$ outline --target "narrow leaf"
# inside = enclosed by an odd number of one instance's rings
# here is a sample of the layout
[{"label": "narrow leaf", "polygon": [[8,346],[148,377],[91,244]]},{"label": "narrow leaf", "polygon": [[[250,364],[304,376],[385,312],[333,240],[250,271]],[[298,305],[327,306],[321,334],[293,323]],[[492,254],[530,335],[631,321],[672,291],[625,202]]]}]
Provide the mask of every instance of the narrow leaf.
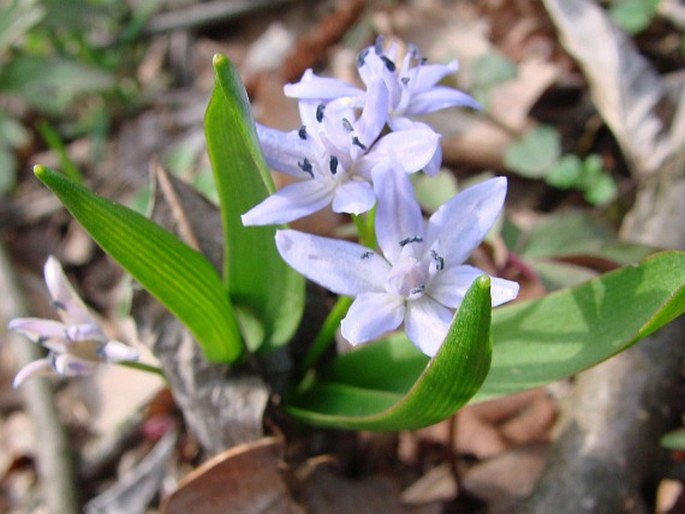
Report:
[{"label": "narrow leaf", "polygon": [[203,349],[209,360],[216,362],[234,362],[241,356],[242,344],[233,311],[217,273],[206,258],[183,243],[171,234],[136,212],[96,195],[84,187],[45,167],[37,166],[34,170],[37,177],[55,194],[74,217],[86,230],[96,242],[182,322],[186,325]]},{"label": "narrow leaf", "polygon": [[[445,342],[431,361],[412,346],[399,347],[399,352],[394,355],[384,352],[376,353],[374,344],[339,358],[331,368],[323,373],[322,379],[302,394],[291,399],[285,408],[293,416],[311,424],[351,429],[386,430],[414,429],[433,424],[452,415],[475,394],[487,374],[491,358],[490,328],[491,308],[489,277],[481,276],[470,288],[450,328]],[[414,380],[404,392],[393,391],[388,388],[373,389],[354,383],[354,370],[346,376],[339,375],[340,370],[354,363],[361,352],[366,360],[365,365],[367,376],[371,368],[392,377],[386,370],[395,368],[400,363],[411,363]]]},{"label": "narrow leaf", "polygon": [[215,86],[205,117],[205,132],[221,208],[225,243],[224,268],[224,280],[232,300],[245,314],[245,326],[254,326],[255,319],[263,325],[250,332],[261,340],[252,343],[267,351],[287,343],[297,328],[304,308],[304,278],[284,263],[276,249],[274,239],[276,227],[243,227],[239,216],[265,199],[273,190],[273,185],[259,146],[247,95],[234,67],[225,57],[217,55],[214,59],[215,75]]}]

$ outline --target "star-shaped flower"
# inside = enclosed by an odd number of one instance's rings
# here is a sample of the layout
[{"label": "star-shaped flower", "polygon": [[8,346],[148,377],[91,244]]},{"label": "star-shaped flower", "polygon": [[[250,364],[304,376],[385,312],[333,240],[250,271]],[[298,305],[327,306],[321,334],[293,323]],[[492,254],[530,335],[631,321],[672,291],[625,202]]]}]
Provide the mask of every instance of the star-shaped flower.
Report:
[{"label": "star-shaped flower", "polygon": [[[459,68],[458,61],[454,60],[446,64],[429,64],[421,56],[417,48],[411,45],[398,64],[398,47],[394,43],[385,51],[383,40],[380,36],[375,45],[362,50],[357,59],[357,68],[366,90],[357,87],[337,79],[317,76],[309,68],[298,83],[284,85],[285,96],[312,101],[342,103],[359,107],[363,105],[366,95],[372,94],[380,79],[387,90],[387,123],[393,131],[423,128],[427,126],[423,123],[416,121],[415,117],[452,107],[466,107],[479,109],[480,105],[469,95],[455,88],[437,85],[443,78],[456,72]],[[441,162],[440,148],[424,171],[428,174],[437,173]]]},{"label": "star-shaped flower", "polygon": [[301,128],[287,133],[258,125],[258,136],[268,164],[272,168],[299,179],[283,188],[243,215],[243,225],[266,225],[287,223],[313,213],[330,204],[335,212],[359,214],[370,210],[377,199],[372,186],[372,172],[376,167],[388,166],[390,162],[404,172],[411,173],[422,169],[431,159],[439,145],[439,136],[429,129],[421,128],[388,134],[379,138],[387,117],[387,88],[378,80],[372,94],[366,95],[364,107],[358,120],[352,107],[342,105],[330,106],[320,103],[300,102]]},{"label": "star-shaped flower", "polygon": [[[463,263],[482,241],[494,223],[502,209],[507,187],[506,178],[495,178],[462,191],[438,209],[425,223],[408,177],[385,169],[374,171],[374,188],[378,197],[376,232],[380,253],[355,243],[312,235],[292,230],[279,230],[276,235],[277,247],[283,258],[299,272],[335,293],[355,298],[341,326],[342,335],[353,344],[368,342],[398,328],[403,322],[408,338],[427,355],[434,355],[444,339],[453,317],[470,285],[484,271]],[[516,298],[519,286],[516,282],[492,277],[491,292],[493,307]]]},{"label": "star-shaped flower", "polygon": [[8,327],[21,333],[37,342],[49,350],[47,357],[32,362],[23,367],[15,377],[13,384],[16,388],[30,377],[49,374],[68,376],[91,374],[99,363],[114,363],[138,360],[138,352],[129,346],[109,339],[70,284],[56,258],[50,255],[44,267],[44,277],[52,299],[52,303],[62,321],[34,318],[17,318],[10,321]]}]

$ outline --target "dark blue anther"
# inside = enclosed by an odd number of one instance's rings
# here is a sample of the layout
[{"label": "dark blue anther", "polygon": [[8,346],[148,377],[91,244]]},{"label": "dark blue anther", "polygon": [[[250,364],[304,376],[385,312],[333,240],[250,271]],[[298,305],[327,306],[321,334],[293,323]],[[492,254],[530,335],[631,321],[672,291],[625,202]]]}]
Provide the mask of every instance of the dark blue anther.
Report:
[{"label": "dark blue anther", "polygon": [[298,136],[303,140],[306,140],[307,138],[306,126],[304,125],[303,125],[299,128],[298,132]]},{"label": "dark blue anther", "polygon": [[425,285],[421,285],[417,287],[410,290],[410,295],[413,295],[423,293],[425,290]]},{"label": "dark blue anther", "polygon": [[352,132],[354,129],[351,123],[347,118],[343,118],[342,121],[343,129],[348,133]]},{"label": "dark blue anther", "polygon": [[366,59],[366,58],[369,52],[369,51],[368,47],[359,53],[357,57],[356,63],[358,68],[360,68],[365,65]]},{"label": "dark blue anther", "polygon": [[316,113],[316,119],[319,123],[323,121],[325,106],[326,108],[325,104],[320,104],[317,106]]},{"label": "dark blue anther", "polygon": [[337,173],[337,169],[338,165],[339,162],[337,157],[332,155],[330,158],[329,163],[330,172],[334,175]]},{"label": "dark blue anther", "polygon": [[367,146],[362,143],[357,136],[354,136],[352,139],[352,143],[360,148],[360,149],[365,150],[367,149]]},{"label": "dark blue anther", "polygon": [[56,310],[61,310],[65,311],[68,309],[67,308],[65,304],[57,300],[52,300],[51,302],[51,306]]},{"label": "dark blue anther", "polygon": [[378,36],[375,42],[374,46],[374,50],[377,56],[378,54],[379,56],[383,54],[384,40],[383,36]]},{"label": "dark blue anther", "polygon": [[433,250],[432,249],[430,253],[436,264],[436,271],[440,271],[444,269],[444,258],[442,257]]},{"label": "dark blue anther", "polygon": [[384,63],[386,67],[389,71],[394,72],[396,71],[396,66],[394,62],[392,60],[385,56],[380,56],[380,58]]},{"label": "dark blue anther", "polygon": [[414,243],[419,243],[423,241],[423,237],[416,235],[418,236],[411,236],[406,238],[399,241],[399,245],[402,247],[406,246],[407,244]]},{"label": "dark blue anther", "polygon": [[313,173],[313,168],[310,162],[307,158],[304,158],[303,161],[298,161],[298,165],[302,171],[303,171],[308,174],[313,178],[314,174]]}]

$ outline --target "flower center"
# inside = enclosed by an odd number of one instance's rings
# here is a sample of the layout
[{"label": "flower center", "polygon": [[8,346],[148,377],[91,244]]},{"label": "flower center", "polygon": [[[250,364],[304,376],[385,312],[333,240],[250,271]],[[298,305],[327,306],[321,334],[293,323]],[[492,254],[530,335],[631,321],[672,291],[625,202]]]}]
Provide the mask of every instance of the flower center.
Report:
[{"label": "flower center", "polygon": [[400,260],[398,264],[394,266],[390,274],[386,283],[386,289],[389,293],[404,297],[409,300],[414,300],[420,298],[426,289],[430,278],[428,262],[420,261],[415,258],[410,256],[406,256]]}]

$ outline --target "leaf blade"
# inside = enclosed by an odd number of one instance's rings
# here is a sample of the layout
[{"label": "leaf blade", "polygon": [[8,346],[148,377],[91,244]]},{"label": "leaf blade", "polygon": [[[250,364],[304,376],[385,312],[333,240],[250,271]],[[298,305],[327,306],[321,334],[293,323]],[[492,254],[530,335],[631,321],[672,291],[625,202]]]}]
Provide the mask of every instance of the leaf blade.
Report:
[{"label": "leaf blade", "polygon": [[225,246],[224,265],[224,282],[234,303],[249,310],[264,326],[256,346],[263,345],[261,351],[268,351],[279,347],[288,342],[297,328],[304,309],[304,278],[288,266],[277,252],[274,240],[276,227],[243,227],[240,216],[273,192],[274,188],[260,149],[247,95],[235,69],[225,57],[218,55],[214,57],[215,87],[205,115],[205,131],[209,154],[221,207]]},{"label": "leaf blade", "polygon": [[[351,384],[335,382],[324,382],[308,390],[305,395],[286,405],[286,411],[297,418],[315,425],[352,429],[381,430],[415,429],[435,423],[452,415],[475,394],[488,372],[491,356],[490,321],[491,317],[490,280],[486,275],[478,278],[469,290],[451,326],[445,341],[436,355],[430,360],[423,355],[423,368],[408,391],[400,393],[386,390],[368,389]],[[369,367],[377,369],[382,363],[374,363]],[[405,356],[412,358],[412,351],[404,351]]]},{"label": "leaf blade", "polygon": [[216,271],[206,258],[177,239],[170,233],[141,215],[123,206],[102,198],[60,174],[45,167],[37,166],[34,170],[36,177],[53,192],[72,215],[86,230],[97,243],[180,320],[185,324],[203,348],[208,359],[214,362],[233,362],[239,359],[242,353],[242,343],[232,309]]}]

